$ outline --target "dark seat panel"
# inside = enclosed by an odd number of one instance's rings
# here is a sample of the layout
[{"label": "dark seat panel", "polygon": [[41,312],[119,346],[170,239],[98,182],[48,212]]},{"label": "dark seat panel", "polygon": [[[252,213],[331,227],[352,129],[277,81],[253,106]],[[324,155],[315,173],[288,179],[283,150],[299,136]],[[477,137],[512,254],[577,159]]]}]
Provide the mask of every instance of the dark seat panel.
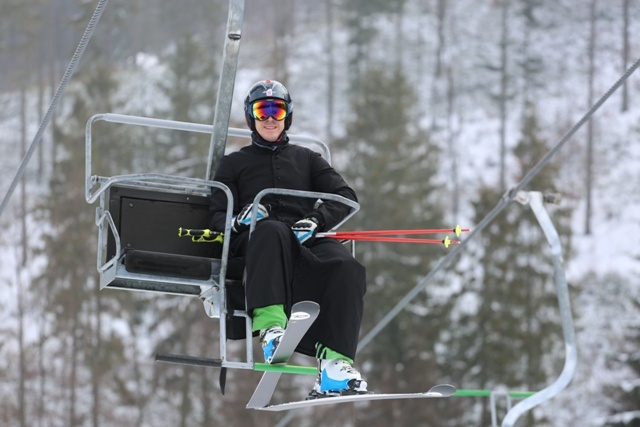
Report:
[{"label": "dark seat panel", "polygon": [[[209,197],[114,186],[111,190],[109,196],[109,210],[113,218],[116,228],[120,234],[122,248],[173,254],[210,258],[220,258],[222,249],[222,245],[218,243],[194,243],[188,238],[178,236],[179,227],[190,228],[208,228],[208,211]],[[107,259],[112,258],[115,254],[115,243],[110,235],[107,250]]]},{"label": "dark seat panel", "polygon": [[[127,250],[125,256],[125,266],[127,271],[134,273],[138,273],[158,275],[170,277],[187,278],[203,280],[208,280],[212,275],[218,275],[220,267],[220,260],[216,259],[175,254],[170,254],[158,252],[134,250]],[[242,257],[228,260],[226,276],[227,280],[242,280],[244,265]]]}]

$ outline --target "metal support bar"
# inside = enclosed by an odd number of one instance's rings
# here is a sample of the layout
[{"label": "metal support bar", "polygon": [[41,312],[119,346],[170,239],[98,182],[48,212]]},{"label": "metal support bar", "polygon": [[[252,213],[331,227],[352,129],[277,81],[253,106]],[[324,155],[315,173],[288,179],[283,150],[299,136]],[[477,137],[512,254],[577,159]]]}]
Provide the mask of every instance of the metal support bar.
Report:
[{"label": "metal support bar", "polygon": [[[162,176],[158,174],[144,174],[122,175],[108,179],[92,175],[92,155],[93,147],[92,132],[94,123],[101,121],[112,123],[182,131],[198,133],[208,133],[213,135],[214,127],[210,125],[129,115],[110,113],[93,115],[87,122],[85,128],[85,197],[88,203],[93,203],[101,193],[109,186],[123,180],[128,180],[143,176],[147,180]],[[291,143],[314,147],[322,152],[322,155],[328,163],[332,164],[329,148],[326,143],[318,139],[307,136],[289,134],[289,138]],[[248,139],[252,135],[248,129],[228,128],[226,135]],[[97,184],[98,188],[94,188]]]},{"label": "metal support bar", "polygon": [[558,297],[566,354],[564,367],[559,377],[551,385],[518,403],[506,414],[501,427],[513,427],[520,416],[534,407],[555,396],[569,384],[576,370],[578,357],[568,289],[562,257],[562,250],[558,234],[543,204],[544,201],[552,201],[549,196],[545,197],[539,192],[527,192],[519,191],[515,200],[524,205],[529,205],[534,213],[551,247],[554,269],[554,276]]},{"label": "metal support bar", "polygon": [[497,406],[497,397],[503,397],[506,402],[506,408],[508,412],[512,407],[512,399],[510,394],[506,391],[494,391],[496,390],[490,392],[490,403],[491,413],[492,427],[498,427]]},{"label": "metal support bar", "polygon": [[195,366],[210,367],[219,368],[223,367],[223,360],[219,359],[205,358],[194,357],[186,355],[177,355],[171,354],[157,353],[155,356],[155,361],[178,364]]},{"label": "metal support bar", "polygon": [[235,83],[240,44],[242,26],[244,18],[244,0],[230,0],[227,25],[227,37],[225,40],[222,67],[219,82],[213,125],[213,132],[210,146],[209,157],[207,167],[206,179],[212,179],[215,171],[215,166],[224,154],[226,143],[228,126]]},{"label": "metal support bar", "polygon": [[268,188],[259,192],[254,198],[251,214],[250,231],[251,233],[255,229],[257,216],[258,207],[263,197],[269,194],[300,197],[307,198],[316,198],[322,200],[329,200],[341,203],[347,206],[351,209],[350,213],[341,221],[330,230],[335,230],[347,221],[360,210],[360,206],[358,203],[340,195],[329,193],[307,191],[287,189],[277,188]]},{"label": "metal support bar", "polygon": [[[114,123],[182,131],[207,134],[212,134],[214,129],[212,125],[146,117],[113,113],[103,113],[92,116],[88,121],[85,128],[87,145],[91,148],[91,132],[94,123],[100,121]],[[331,164],[331,155],[327,144],[316,138],[303,135],[298,135],[287,133],[291,143],[304,145],[315,146],[322,151],[322,155],[329,164]],[[251,135],[251,131],[247,129],[233,128],[228,128],[227,133],[228,136],[250,139]],[[90,167],[90,156],[88,162]]]}]

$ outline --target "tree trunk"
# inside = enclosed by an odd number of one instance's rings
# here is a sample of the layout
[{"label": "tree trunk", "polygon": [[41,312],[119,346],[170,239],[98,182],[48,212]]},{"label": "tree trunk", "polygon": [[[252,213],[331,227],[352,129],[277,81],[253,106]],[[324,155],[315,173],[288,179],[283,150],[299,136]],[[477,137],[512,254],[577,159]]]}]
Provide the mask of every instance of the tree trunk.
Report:
[{"label": "tree trunk", "polygon": [[502,0],[501,35],[500,50],[501,54],[500,63],[500,95],[499,99],[500,119],[500,130],[499,187],[503,192],[506,188],[506,179],[505,175],[506,161],[506,138],[508,83],[508,68],[507,64],[508,58],[508,12],[509,0]]},{"label": "tree trunk", "polygon": [[45,405],[46,381],[47,375],[45,365],[45,343],[47,338],[45,322],[41,321],[39,322],[37,355],[38,365],[38,394],[35,413],[37,421],[36,425],[40,426],[47,425],[45,422],[46,404]]},{"label": "tree trunk", "polygon": [[403,0],[398,3],[398,6],[396,20],[396,38],[395,42],[396,58],[395,63],[398,74],[404,70],[403,60],[404,56],[404,26],[405,28],[404,11],[406,2]]},{"label": "tree trunk", "polygon": [[[586,190],[585,229],[585,234],[590,236],[591,232],[592,200],[593,166],[593,137],[594,127],[593,118],[590,118],[587,124],[587,143],[586,170],[585,186]],[[589,108],[593,105],[594,91],[595,65],[596,26],[596,0],[592,0],[590,7],[590,32],[588,48],[588,98],[587,102]]]},{"label": "tree trunk", "polygon": [[[26,212],[26,205],[25,201],[26,197],[25,178],[23,177],[20,181],[21,194],[20,199],[21,247],[21,259],[16,268],[16,272],[18,300],[18,333],[19,355],[19,387],[18,394],[19,416],[19,426],[26,427],[26,408],[25,391],[27,378],[26,351],[24,339],[25,305],[25,297],[24,286],[22,280],[22,270],[26,269],[27,257],[27,235]],[[21,136],[21,157],[25,156],[26,148],[26,90],[23,84],[20,91],[20,114]]]},{"label": "tree trunk", "polygon": [[[79,302],[76,293],[72,293],[70,305],[72,320],[70,325],[71,341],[71,353],[68,359],[70,364],[69,383],[69,401],[68,418],[70,425],[76,425],[76,395],[77,377],[79,346],[78,329],[80,328],[79,321]],[[77,283],[74,279],[71,284]]]},{"label": "tree trunk", "polygon": [[99,421],[100,407],[100,398],[99,393],[100,389],[101,369],[99,363],[101,351],[101,301],[99,284],[96,284],[95,299],[96,306],[94,331],[92,339],[93,339],[93,354],[91,360],[91,373],[93,405],[92,410],[92,421],[93,427],[98,427],[100,423]]},{"label": "tree trunk", "polygon": [[274,21],[276,33],[274,46],[273,63],[274,75],[277,76],[277,80],[282,81],[286,85],[289,80],[289,73],[287,65],[287,59],[290,55],[290,41],[293,37],[295,17],[295,0],[279,0],[280,7],[274,7],[273,11],[275,15]]},{"label": "tree trunk", "polygon": [[334,5],[333,0],[327,0],[326,5],[326,22],[327,28],[326,39],[327,65],[327,111],[326,134],[327,141],[333,138],[332,126],[334,119],[333,111],[334,107],[335,78],[334,43]]},{"label": "tree trunk", "polygon": [[450,177],[451,175],[452,197],[451,211],[449,218],[454,220],[459,218],[460,208],[460,182],[458,162],[458,154],[456,149],[457,131],[454,123],[455,105],[456,94],[455,89],[455,81],[452,67],[447,67],[447,144],[449,157],[451,164]]},{"label": "tree trunk", "polygon": [[444,52],[445,46],[445,38],[444,34],[445,24],[446,10],[447,4],[446,0],[437,0],[437,42],[435,58],[436,59],[435,70],[434,72],[436,79],[439,78],[442,72],[443,64],[442,65],[443,60],[442,57]]},{"label": "tree trunk", "polygon": [[[629,14],[630,0],[623,0],[623,33],[622,35],[623,39],[622,62],[624,71],[628,68],[629,56]],[[629,99],[628,83],[626,79],[623,84],[622,91],[622,102],[621,111],[625,113],[628,109]]]}]

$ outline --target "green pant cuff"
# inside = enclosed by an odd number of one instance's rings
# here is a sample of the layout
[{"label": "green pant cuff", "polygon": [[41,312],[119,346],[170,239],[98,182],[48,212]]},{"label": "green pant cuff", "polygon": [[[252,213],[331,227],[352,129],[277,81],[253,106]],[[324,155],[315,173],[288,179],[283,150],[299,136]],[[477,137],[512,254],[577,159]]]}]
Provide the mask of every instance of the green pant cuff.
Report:
[{"label": "green pant cuff", "polygon": [[272,305],[264,307],[256,308],[253,311],[252,331],[255,332],[275,326],[279,326],[284,329],[287,324],[287,317],[284,310],[284,306],[281,304],[276,305]]}]

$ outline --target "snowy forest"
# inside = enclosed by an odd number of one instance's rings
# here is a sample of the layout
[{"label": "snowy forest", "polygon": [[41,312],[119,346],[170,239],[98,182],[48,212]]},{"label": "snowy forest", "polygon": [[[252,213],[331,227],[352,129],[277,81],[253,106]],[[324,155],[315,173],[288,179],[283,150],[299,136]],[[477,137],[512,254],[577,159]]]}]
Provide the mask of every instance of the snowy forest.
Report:
[{"label": "snowy forest", "polygon": [[[261,376],[257,372],[230,369],[223,397],[216,369],[153,362],[157,352],[214,358],[219,328],[197,299],[100,288],[96,266],[96,207],[84,200],[85,124],[96,113],[115,113],[206,124],[213,122],[228,11],[226,0],[111,0],[40,142],[32,142],[98,1],[67,0],[1,0],[0,11],[0,197],[4,197],[30,145],[36,148],[0,220],[0,426],[396,426],[483,427],[495,425],[488,396],[457,396],[440,400],[404,400],[337,405],[273,415],[244,408]],[[640,58],[640,3],[630,0],[247,0],[230,126],[245,129],[242,101],[251,83],[263,79],[281,80],[292,94],[296,114],[289,133],[317,137],[330,146],[334,166],[357,191],[362,210],[341,229],[358,230],[467,227],[472,230]],[[567,389],[519,418],[518,426],[640,427],[640,71],[632,73],[526,186],[528,190],[560,195],[560,204],[546,206],[561,238],[577,338],[578,369]],[[537,391],[552,383],[562,372],[565,352],[549,245],[530,208],[512,202],[449,263],[434,274],[418,295],[359,352],[356,363],[374,392],[425,392],[432,384],[449,383],[462,390]],[[205,178],[210,136],[102,123],[94,128],[96,172],[103,176],[145,172]],[[452,250],[437,245],[358,242],[355,255],[368,269],[362,338]],[[314,384],[311,377],[288,375],[282,377],[273,401],[302,400]],[[506,398],[496,400],[498,422],[508,410]],[[295,364],[313,365],[316,360],[296,355]],[[230,137],[227,150],[237,150],[243,142]],[[231,351],[243,351],[242,343],[229,342]]]}]

